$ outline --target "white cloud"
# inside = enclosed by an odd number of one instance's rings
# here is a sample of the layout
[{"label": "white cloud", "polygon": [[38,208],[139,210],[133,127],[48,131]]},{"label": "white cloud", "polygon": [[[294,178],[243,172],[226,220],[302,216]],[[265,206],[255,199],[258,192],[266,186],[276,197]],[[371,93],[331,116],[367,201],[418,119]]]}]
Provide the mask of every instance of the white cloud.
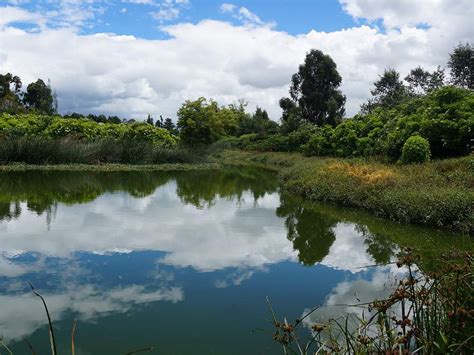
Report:
[{"label": "white cloud", "polygon": [[[67,317],[70,312],[77,313],[80,321],[91,321],[99,317],[114,313],[125,313],[137,305],[160,301],[176,303],[184,300],[184,291],[178,287],[165,287],[150,291],[141,285],[133,285],[106,290],[102,290],[90,285],[81,285],[81,287],[68,289],[61,293],[44,293],[43,295],[47,300],[50,313],[54,315],[54,320],[59,321]],[[23,294],[0,295],[0,302],[2,306],[2,311],[0,315],[0,334],[9,342],[18,341],[33,333],[37,329],[44,326],[45,314],[38,298],[30,292]]]},{"label": "white cloud", "polygon": [[[278,194],[268,194],[258,199],[255,208],[253,196],[249,191],[244,192],[238,206],[236,200],[218,199],[214,208],[208,209],[199,209],[190,205],[184,205],[176,194],[176,183],[172,182],[160,188],[152,195],[142,198],[133,198],[124,193],[113,195],[104,194],[89,204],[81,204],[70,206],[59,204],[54,220],[48,231],[45,221],[45,216],[39,216],[34,212],[28,211],[25,202],[21,204],[22,213],[19,219],[0,224],[6,227],[1,230],[2,242],[0,249],[0,270],[5,275],[20,275],[31,270],[15,263],[15,259],[7,256],[17,255],[26,250],[44,255],[70,259],[75,252],[80,251],[101,254],[149,250],[158,250],[166,253],[158,262],[177,267],[190,267],[200,271],[212,271],[232,267],[248,270],[252,268],[260,269],[266,265],[288,260],[296,260],[297,254],[291,242],[287,240],[284,221],[275,215],[275,210],[279,203]],[[36,270],[42,269],[41,265],[35,265]],[[124,214],[135,217],[123,218]]]},{"label": "white cloud", "polygon": [[222,3],[220,7],[220,11],[224,13],[230,13],[234,12],[237,8],[235,5],[228,3]]},{"label": "white cloud", "polygon": [[34,13],[15,7],[8,6],[6,7],[0,7],[0,29],[6,25],[16,22],[31,23],[38,23],[42,21],[44,17],[39,14]]},{"label": "white cloud", "polygon": [[[303,325],[310,330],[312,325],[318,323],[327,323],[331,320],[339,320],[347,318],[347,326],[350,333],[354,333],[360,326],[360,319],[369,319],[376,311],[369,312],[367,308],[359,306],[378,300],[386,299],[396,287],[399,281],[406,274],[407,270],[403,268],[399,269],[394,264],[382,267],[378,267],[370,274],[362,278],[338,283],[326,297],[325,302],[317,309],[303,320]],[[390,314],[395,315],[399,318],[401,317],[401,311],[398,306],[389,310]],[[301,319],[314,308],[313,304],[311,308],[306,308],[302,313]],[[337,327],[332,328],[332,335],[337,338],[338,332]],[[374,323],[369,329],[369,334],[375,331]],[[323,337],[327,335],[323,332]]]},{"label": "white cloud", "polygon": [[151,16],[162,23],[166,21],[176,20],[180,15],[183,9],[189,8],[191,4],[189,0],[165,0],[157,4],[160,10],[151,12]]},{"label": "white cloud", "polygon": [[339,0],[346,12],[356,18],[366,19],[369,21],[382,20],[384,25],[388,28],[422,25],[437,26],[442,26],[449,25],[459,29],[469,24],[474,16],[474,7],[471,0],[416,0],[418,1],[404,0],[393,1],[391,0]]},{"label": "white cloud", "polygon": [[157,20],[164,21],[169,21],[175,19],[179,16],[180,12],[181,11],[177,8],[169,7],[171,8],[163,8],[156,12],[152,12],[152,17]]},{"label": "white cloud", "polygon": [[[239,8],[233,4],[227,3],[223,3],[220,7],[220,11],[223,13],[228,13],[232,15],[232,17],[240,21],[245,25],[256,25],[261,26],[265,24],[255,13],[251,12],[248,8],[244,7]],[[269,26],[275,26],[271,23],[265,25]]]},{"label": "white cloud", "polygon": [[153,0],[122,0],[122,2],[126,3],[135,4],[150,5],[155,4],[155,1]]},{"label": "white cloud", "polygon": [[[249,110],[258,105],[268,109],[273,119],[280,117],[278,102],[281,97],[288,94],[288,86],[291,76],[303,61],[306,52],[313,48],[321,49],[333,57],[343,78],[342,89],[348,99],[346,107],[349,116],[354,114],[369,95],[372,84],[387,66],[400,71],[403,77],[410,69],[420,65],[430,70],[447,62],[449,52],[460,42],[474,39],[474,29],[470,21],[474,16],[474,3],[465,1],[453,2],[437,1],[430,7],[423,1],[408,14],[403,2],[383,1],[385,7],[378,6],[379,2],[344,0],[344,7],[351,15],[371,20],[382,19],[387,27],[383,32],[366,25],[330,32],[311,31],[304,34],[292,35],[261,24],[239,26],[219,21],[206,20],[195,24],[180,23],[162,28],[171,38],[162,40],[147,40],[110,34],[82,35],[73,28],[42,28],[34,34],[6,24],[19,20],[38,22],[44,15],[6,7],[0,9],[0,72],[15,72],[26,84],[39,77],[51,79],[59,97],[60,110],[112,114],[128,117],[145,118],[148,113],[174,117],[182,101],[203,96],[212,97],[225,105],[243,97],[250,102]],[[252,14],[228,4],[220,8],[250,21]],[[87,23],[90,15],[83,14],[71,23]],[[414,27],[415,23],[426,23],[430,26]],[[92,4],[86,4],[81,9],[87,9]],[[177,6],[177,1],[169,3]]]}]

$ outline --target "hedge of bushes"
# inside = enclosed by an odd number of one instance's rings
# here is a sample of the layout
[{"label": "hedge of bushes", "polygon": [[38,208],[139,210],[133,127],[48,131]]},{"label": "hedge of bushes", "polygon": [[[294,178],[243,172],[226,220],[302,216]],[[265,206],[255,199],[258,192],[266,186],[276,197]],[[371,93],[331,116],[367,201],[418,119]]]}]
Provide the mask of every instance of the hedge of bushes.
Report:
[{"label": "hedge of bushes", "polygon": [[177,146],[178,138],[170,134],[167,130],[144,123],[132,123],[122,124],[100,123],[85,119],[68,119],[57,116],[49,116],[34,114],[26,114],[12,115],[4,113],[0,115],[0,138],[34,137],[54,140],[61,139],[68,137],[80,141],[93,141],[99,139],[112,139],[151,143],[156,146],[169,148]]},{"label": "hedge of bushes", "polygon": [[236,138],[229,138],[217,143],[223,147],[231,147],[249,150],[262,151],[298,151],[310,156],[328,156],[345,157],[382,156],[394,161],[401,157],[404,144],[411,136],[419,136],[429,141],[429,151],[425,153],[435,158],[461,156],[469,154],[474,136],[474,91],[447,86],[435,91],[428,95],[421,97],[414,97],[393,108],[385,108],[379,107],[369,114],[363,115],[357,115],[351,119],[347,119],[335,127],[329,125],[321,127],[306,124],[301,126],[298,130],[288,134],[275,134],[270,136],[246,135]]}]

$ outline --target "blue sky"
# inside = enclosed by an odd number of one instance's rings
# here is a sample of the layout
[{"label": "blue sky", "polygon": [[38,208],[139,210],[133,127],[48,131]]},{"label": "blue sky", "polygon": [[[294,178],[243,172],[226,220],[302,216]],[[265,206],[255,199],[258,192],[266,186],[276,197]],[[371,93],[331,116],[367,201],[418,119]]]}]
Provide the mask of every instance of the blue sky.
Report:
[{"label": "blue sky", "polygon": [[267,109],[272,119],[279,120],[281,113],[278,103],[282,96],[287,96],[290,79],[310,49],[319,49],[333,58],[342,77],[341,89],[347,98],[346,107],[347,117],[354,115],[370,95],[373,84],[386,68],[397,69],[403,79],[414,67],[421,66],[428,70],[446,66],[450,53],[458,43],[474,40],[474,2],[470,0],[257,0],[0,0],[0,72],[11,72],[20,76],[25,84],[40,78],[49,79],[58,96],[60,113],[76,112],[115,115],[143,120],[148,114],[176,118],[176,112],[184,101],[197,99],[202,96],[215,99],[222,105],[234,103],[241,98],[247,102],[249,112],[257,106]]},{"label": "blue sky", "polygon": [[[85,21],[85,26],[81,27],[81,33],[88,34],[100,32],[111,32],[123,35],[133,35],[141,38],[152,39],[163,38],[167,35],[159,30],[160,25],[169,25],[184,22],[197,23],[202,20],[211,19],[230,22],[238,26],[242,21],[231,13],[222,11],[223,0],[207,0],[174,2],[170,1],[166,6],[167,1],[153,0],[122,0],[110,1],[83,2],[82,9],[97,10],[94,17]],[[344,11],[338,0],[242,0],[226,2],[238,8],[244,7],[260,18],[263,23],[273,24],[276,30],[284,31],[294,35],[315,30],[328,32],[351,27],[358,24],[351,15]],[[1,0],[0,4],[11,5],[17,4],[26,10],[43,12],[56,11],[62,6],[60,1],[38,0]],[[163,19],[157,19],[152,15],[163,9],[168,12],[170,8],[178,10],[179,14]],[[81,2],[70,0],[72,4]]]}]

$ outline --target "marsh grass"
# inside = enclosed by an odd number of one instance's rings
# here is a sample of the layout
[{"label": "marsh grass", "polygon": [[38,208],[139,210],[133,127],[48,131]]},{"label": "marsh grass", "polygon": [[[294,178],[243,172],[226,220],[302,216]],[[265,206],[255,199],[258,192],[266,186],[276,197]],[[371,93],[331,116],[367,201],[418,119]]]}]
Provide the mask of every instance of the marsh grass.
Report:
[{"label": "marsh grass", "polygon": [[474,232],[474,218],[472,201],[474,200],[474,157],[457,158],[412,165],[390,164],[375,160],[305,157],[297,153],[261,153],[237,151],[224,151],[217,155],[220,162],[231,164],[254,164],[274,169],[278,174],[285,189],[311,200],[336,203],[343,206],[363,208],[379,216],[403,223],[413,223],[431,226],[455,229],[470,233]]},{"label": "marsh grass", "polygon": [[[416,265],[420,258],[410,249],[405,249],[398,257],[397,266],[405,268],[407,272],[387,298],[365,303],[340,307],[359,307],[363,310],[362,317],[356,317],[354,327],[349,325],[355,319],[344,316],[319,323],[306,323],[302,321],[318,308],[309,312],[302,318],[290,323],[286,319],[278,320],[269,302],[275,330],[273,339],[282,345],[285,354],[403,354],[472,354],[474,350],[474,304],[472,263],[474,258],[468,253],[451,253],[443,256],[442,261],[444,265],[438,272],[423,274]],[[310,328],[310,336],[304,335],[309,332],[302,327],[303,323]]]},{"label": "marsh grass", "polygon": [[160,146],[149,142],[123,139],[100,139],[84,141],[69,137],[55,140],[37,137],[0,137],[0,164],[22,163],[33,164],[98,164],[103,163],[130,164],[134,165],[139,164],[188,163],[202,163],[207,161],[207,155],[200,152],[181,147],[170,147]]}]

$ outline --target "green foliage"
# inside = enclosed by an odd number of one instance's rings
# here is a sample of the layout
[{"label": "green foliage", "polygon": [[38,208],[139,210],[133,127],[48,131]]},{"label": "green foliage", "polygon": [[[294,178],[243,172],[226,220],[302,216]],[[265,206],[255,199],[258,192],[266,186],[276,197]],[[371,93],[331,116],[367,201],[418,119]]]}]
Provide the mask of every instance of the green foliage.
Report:
[{"label": "green foliage", "polygon": [[278,133],[278,124],[270,119],[267,112],[259,107],[257,107],[255,112],[253,115],[243,114],[239,120],[238,135],[241,135],[254,133],[263,136]]},{"label": "green foliage", "polygon": [[36,137],[53,140],[65,138],[69,138],[82,141],[91,141],[101,139],[111,139],[126,140],[151,143],[156,146],[169,147],[174,147],[178,143],[177,139],[166,130],[143,123],[121,124],[103,123],[99,123],[86,119],[67,119],[56,116],[51,116],[34,114],[12,115],[4,113],[0,115],[0,135],[10,137],[19,137],[23,136],[32,137]]},{"label": "green foliage", "polygon": [[424,138],[420,136],[413,136],[408,138],[403,146],[401,158],[401,162],[406,164],[415,163],[423,163],[430,160],[431,155],[429,142]]},{"label": "green foliage", "polygon": [[187,163],[201,162],[205,159],[204,155],[199,155],[182,148],[171,148],[154,144],[150,142],[125,139],[104,138],[92,140],[77,140],[68,138],[58,139],[50,139],[42,137],[9,137],[0,139],[0,164],[7,164],[20,162],[30,164],[96,164],[101,163],[142,164]]},{"label": "green foliage", "polygon": [[333,140],[334,130],[330,125],[325,125],[316,131],[305,144],[302,145],[300,150],[306,155],[309,156],[315,155],[318,156],[324,156],[331,155],[334,151],[334,145]]},{"label": "green foliage", "polygon": [[474,47],[469,43],[461,44],[457,47],[454,50],[450,55],[450,59],[448,63],[452,79],[453,84],[457,86],[470,89],[474,89]]},{"label": "green foliage", "polygon": [[359,159],[305,158],[298,154],[284,153],[258,153],[229,151],[222,155],[225,161],[258,163],[277,170],[287,191],[301,195],[307,199],[328,202],[365,209],[383,217],[403,223],[413,223],[437,227],[444,227],[472,232],[474,228],[472,216],[472,203],[474,196],[471,185],[472,179],[472,159],[468,157],[408,165],[394,164],[387,164]]},{"label": "green foliage", "polygon": [[407,90],[410,95],[425,95],[433,90],[438,89],[444,85],[444,70],[439,67],[438,66],[437,70],[431,73],[427,71],[420,67],[411,70],[409,74],[405,78],[405,80],[408,84]]},{"label": "green foliage", "polygon": [[50,115],[56,112],[56,109],[54,105],[54,99],[52,91],[48,84],[47,86],[42,79],[38,79],[36,82],[32,83],[27,86],[27,90],[24,96],[24,103],[30,108],[39,112]]},{"label": "green foliage", "polygon": [[0,112],[4,112],[15,113],[20,112],[24,109],[21,100],[21,91],[22,84],[21,79],[17,76],[12,75],[10,72],[4,75],[0,74]]},{"label": "green foliage", "polygon": [[181,138],[183,143],[191,146],[208,145],[220,139],[230,135],[236,135],[240,121],[246,116],[244,105],[237,106],[231,105],[227,107],[219,107],[217,102],[202,97],[194,101],[186,101],[178,111],[178,126]]},{"label": "green foliage", "polygon": [[343,118],[345,111],[344,106],[346,99],[339,89],[342,80],[337,70],[337,66],[330,56],[325,54],[319,50],[311,50],[306,56],[304,64],[300,65],[298,73],[293,75],[290,90],[290,94],[293,101],[300,107],[303,120],[320,126],[326,124],[335,125]]},{"label": "green foliage", "polygon": [[[281,137],[267,137],[273,144],[268,144],[270,151],[295,151],[299,150],[306,155],[347,157],[370,156],[377,156],[386,157],[394,162],[400,158],[403,146],[408,138],[414,135],[421,135],[428,140],[433,158],[440,158],[458,156],[469,154],[471,141],[474,136],[474,92],[450,86],[446,86],[431,92],[425,96],[416,96],[407,98],[400,104],[392,108],[379,106],[369,113],[358,115],[351,119],[347,119],[335,127],[328,125],[321,127],[315,127],[301,126],[293,132],[285,135],[288,139],[285,144],[274,144],[277,138],[281,142],[286,141]],[[266,144],[259,144],[257,149],[253,143],[248,146],[241,144],[240,148],[265,151]]]},{"label": "green foliage", "polygon": [[400,79],[399,73],[393,69],[386,69],[384,72],[374,84],[374,88],[371,92],[373,98],[369,99],[367,103],[361,106],[361,111],[364,113],[371,113],[376,107],[391,108],[399,104],[406,98],[407,90]]},{"label": "green foliage", "polygon": [[282,98],[279,102],[280,107],[282,110],[281,124],[280,131],[281,133],[286,134],[290,133],[298,129],[303,123],[303,121],[300,108],[295,102],[288,98]]}]

